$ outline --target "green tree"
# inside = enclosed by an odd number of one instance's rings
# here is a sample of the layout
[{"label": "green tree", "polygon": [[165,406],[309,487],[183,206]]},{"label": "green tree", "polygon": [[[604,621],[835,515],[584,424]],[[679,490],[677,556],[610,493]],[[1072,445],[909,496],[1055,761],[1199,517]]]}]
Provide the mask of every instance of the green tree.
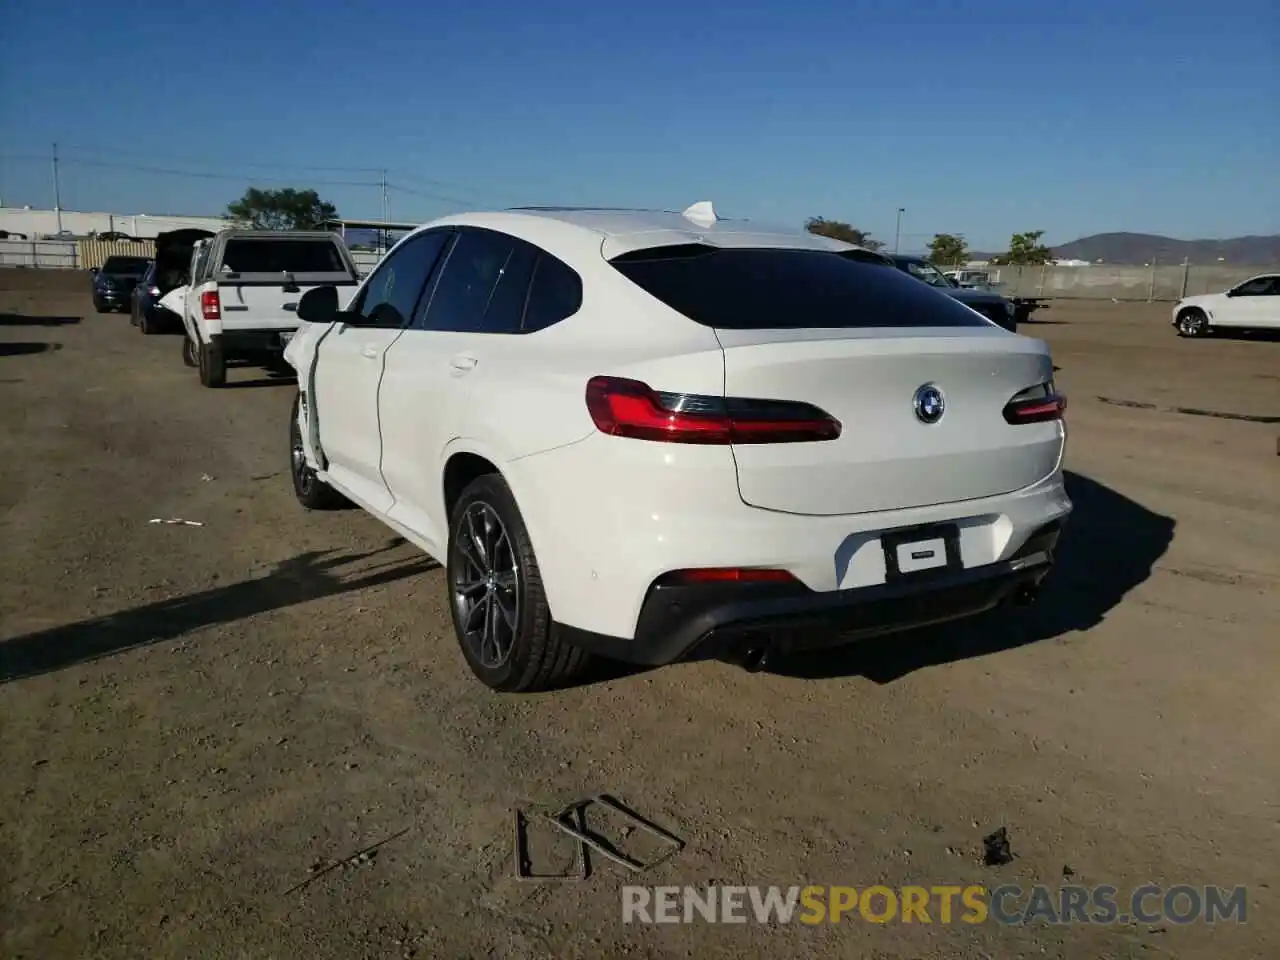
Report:
[{"label": "green tree", "polygon": [[1030,231],[1012,235],[1010,242],[1009,252],[999,258],[999,263],[1013,265],[1038,265],[1046,263],[1054,258],[1050,248],[1039,242],[1045,231]]},{"label": "green tree", "polygon": [[928,260],[937,267],[962,265],[968,260],[969,254],[966,242],[962,236],[947,234],[935,234],[929,245]]},{"label": "green tree", "polygon": [[265,190],[250,186],[242,198],[228,205],[227,210],[230,218],[249,223],[255,229],[292,230],[322,229],[325,221],[337,217],[337,210],[333,204],[321,200],[316,190],[297,190],[293,188]]},{"label": "green tree", "polygon": [[868,232],[856,228],[845,222],[833,220],[828,220],[822,217],[811,217],[805,223],[805,228],[808,232],[853,244],[872,250],[881,250],[885,244],[872,238]]}]

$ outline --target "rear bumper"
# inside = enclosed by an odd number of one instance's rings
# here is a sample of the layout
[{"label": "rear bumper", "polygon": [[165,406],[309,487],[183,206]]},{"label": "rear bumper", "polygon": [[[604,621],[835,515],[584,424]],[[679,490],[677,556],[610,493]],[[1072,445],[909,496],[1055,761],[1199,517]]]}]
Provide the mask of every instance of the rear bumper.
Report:
[{"label": "rear bumper", "polygon": [[[712,567],[755,567],[785,570],[803,585],[782,599],[813,598],[814,610],[880,594],[852,592],[887,585],[891,579],[881,537],[908,528],[945,523],[957,526],[961,580],[971,570],[980,580],[999,573],[1002,563],[1015,560],[1036,532],[1071,512],[1060,469],[1024,489],[991,497],[910,508],[838,515],[794,515],[753,507],[741,502],[732,452],[723,447],[636,443],[594,434],[580,442],[504,464],[503,469],[529,529],[553,618],[560,624],[605,638],[622,638],[611,652],[620,659],[632,659],[624,647],[647,628],[655,608],[649,605],[653,586],[673,571]],[[797,483],[807,482],[802,472],[795,473]]]},{"label": "rear bumper", "polygon": [[813,591],[799,583],[676,585],[654,584],[644,600],[634,638],[611,637],[565,626],[556,627],[567,641],[586,650],[640,664],[661,665],[683,660],[729,656],[764,647],[785,650],[814,649],[975,615],[1012,600],[1031,598],[1051,568],[1062,521],[1054,521],[1035,532],[1015,555],[1001,562],[944,575],[834,591]]},{"label": "rear bumper", "polygon": [[231,357],[248,355],[277,354],[282,352],[286,341],[282,339],[281,334],[288,336],[293,333],[293,329],[281,330],[228,330],[224,328],[222,332],[210,337],[210,341],[221,348],[224,356]]}]

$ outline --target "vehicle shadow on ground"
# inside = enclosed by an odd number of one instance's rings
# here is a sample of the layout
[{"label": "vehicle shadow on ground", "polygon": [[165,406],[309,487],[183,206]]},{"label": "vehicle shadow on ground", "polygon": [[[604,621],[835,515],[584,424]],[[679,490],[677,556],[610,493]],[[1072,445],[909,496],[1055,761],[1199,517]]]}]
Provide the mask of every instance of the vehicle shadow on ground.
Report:
[{"label": "vehicle shadow on ground", "polygon": [[1102,484],[1080,474],[1066,472],[1066,487],[1075,507],[1058,544],[1056,563],[1034,605],[1024,609],[1002,609],[965,621],[859,641],[833,649],[792,654],[769,663],[767,671],[783,675],[813,679],[860,675],[879,683],[890,683],[922,668],[994,653],[1094,627],[1134,588],[1146,580],[1173,540],[1176,520],[1154,512]]},{"label": "vehicle shadow on ground", "polygon": [[80,323],[83,318],[70,316],[36,316],[6,313],[0,313],[0,326],[60,326]]},{"label": "vehicle shadow on ground", "polygon": [[[228,623],[313,600],[347,593],[414,576],[434,568],[436,563],[419,554],[409,559],[371,560],[403,543],[397,539],[378,549],[357,554],[336,554],[331,551],[310,551],[280,562],[266,576],[212,588],[198,593],[166,599],[140,607],[0,641],[0,684],[41,674],[177,638],[199,628]],[[359,563],[358,572],[345,575],[338,567]]]},{"label": "vehicle shadow on ground", "polygon": [[18,341],[6,342],[0,341],[0,357],[7,356],[24,356],[60,350],[62,344],[56,343],[25,341]]},{"label": "vehicle shadow on ground", "polygon": [[230,375],[232,371],[247,369],[247,366],[228,366],[229,376],[221,389],[250,389],[254,388],[297,384],[297,374],[292,368],[284,369],[267,369],[264,375],[249,379],[241,380],[232,379]]},{"label": "vehicle shadow on ground", "polygon": [[1249,341],[1274,342],[1280,342],[1280,330],[1239,330],[1220,328],[1214,328],[1211,339]]}]

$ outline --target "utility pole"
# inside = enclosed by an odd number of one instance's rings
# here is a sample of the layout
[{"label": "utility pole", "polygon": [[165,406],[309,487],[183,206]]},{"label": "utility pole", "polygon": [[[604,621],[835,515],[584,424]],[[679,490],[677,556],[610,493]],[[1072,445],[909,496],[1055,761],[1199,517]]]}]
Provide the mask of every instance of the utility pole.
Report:
[{"label": "utility pole", "polygon": [[895,235],[893,251],[896,255],[899,251],[900,237],[901,233],[902,217],[906,209],[901,207],[897,209],[897,217],[895,231]]},{"label": "utility pole", "polygon": [[[381,172],[380,188],[381,192],[382,218],[384,224],[389,223],[389,198],[386,171],[384,168]],[[385,252],[390,246],[388,230],[379,231],[379,238],[378,247],[380,252]]]},{"label": "utility pole", "polygon": [[57,232],[60,234],[63,228],[62,223],[60,199],[60,186],[58,164],[57,146],[55,141],[52,146],[52,172],[54,195],[54,203],[57,226]]}]

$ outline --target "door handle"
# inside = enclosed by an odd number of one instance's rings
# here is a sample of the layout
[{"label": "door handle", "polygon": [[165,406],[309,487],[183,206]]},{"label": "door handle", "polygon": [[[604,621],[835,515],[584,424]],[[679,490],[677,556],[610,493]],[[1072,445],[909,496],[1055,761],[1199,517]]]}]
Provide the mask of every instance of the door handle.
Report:
[{"label": "door handle", "polygon": [[478,362],[476,358],[468,355],[459,355],[450,359],[450,368],[458,375],[464,374],[474,369]]},{"label": "door handle", "polygon": [[374,345],[365,345],[362,350],[362,356],[367,359],[376,359],[380,356],[380,352]]}]

